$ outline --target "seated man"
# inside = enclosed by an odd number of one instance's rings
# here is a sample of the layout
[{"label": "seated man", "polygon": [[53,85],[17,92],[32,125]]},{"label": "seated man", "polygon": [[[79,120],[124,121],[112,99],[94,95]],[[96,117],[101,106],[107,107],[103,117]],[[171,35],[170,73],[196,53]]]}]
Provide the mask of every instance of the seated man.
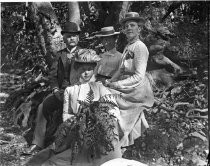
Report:
[{"label": "seated man", "polygon": [[[74,66],[80,74],[80,78],[78,84],[66,88],[64,94],[63,122],[75,116],[80,108],[80,104],[79,101],[84,101],[88,95],[91,89],[94,97],[91,101],[98,101],[100,97],[106,96],[111,101],[116,103],[116,102],[108,89],[101,84],[102,83],[95,82],[94,68],[95,68],[97,63],[100,59],[95,53],[94,51],[90,50],[86,50],[78,56],[75,60]],[[45,149],[41,151],[28,162],[27,165],[71,165],[71,157],[72,149],[68,149],[63,149],[59,151],[60,152],[50,149]],[[91,165],[89,166],[99,165],[114,158],[119,158],[122,156],[119,141],[118,135],[116,132],[116,138],[113,142],[114,150],[110,152],[106,155],[101,156],[101,158],[91,159],[90,152],[88,153],[87,149],[83,148],[73,163],[77,165],[84,166]],[[108,111],[116,117],[120,115],[118,107],[116,106]],[[116,131],[117,127],[113,130]],[[66,139],[67,141],[70,139]]]}]

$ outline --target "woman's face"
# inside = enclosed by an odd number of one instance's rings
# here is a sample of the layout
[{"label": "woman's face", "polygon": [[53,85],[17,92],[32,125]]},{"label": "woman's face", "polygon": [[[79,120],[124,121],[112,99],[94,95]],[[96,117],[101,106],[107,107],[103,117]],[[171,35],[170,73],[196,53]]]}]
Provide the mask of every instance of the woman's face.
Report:
[{"label": "woman's face", "polygon": [[116,41],[115,37],[111,36],[106,36],[108,37],[102,37],[102,40],[101,41],[106,50],[109,50],[115,47],[115,39]]},{"label": "woman's face", "polygon": [[69,47],[73,47],[77,46],[77,45],[79,41],[79,35],[76,33],[64,33],[63,36],[64,41],[67,45]]},{"label": "woman's face", "polygon": [[80,80],[81,78],[83,82],[88,82],[92,77],[94,73],[94,71],[95,65],[93,64],[82,64],[84,65],[80,66],[78,70],[80,71],[78,72],[82,74],[80,74]]},{"label": "woman's face", "polygon": [[124,32],[128,40],[129,41],[139,37],[140,30],[140,26],[139,28],[138,23],[132,20],[128,20],[130,21],[126,21],[124,28]]}]

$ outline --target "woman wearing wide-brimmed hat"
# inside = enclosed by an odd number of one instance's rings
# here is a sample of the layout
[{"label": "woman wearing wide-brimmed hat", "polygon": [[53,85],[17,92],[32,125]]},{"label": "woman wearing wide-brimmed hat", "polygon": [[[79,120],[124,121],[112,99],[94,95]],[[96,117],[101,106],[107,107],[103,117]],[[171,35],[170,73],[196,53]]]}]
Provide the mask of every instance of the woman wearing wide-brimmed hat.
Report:
[{"label": "woman wearing wide-brimmed hat", "polygon": [[121,33],[119,32],[115,32],[113,25],[108,27],[104,27],[100,29],[102,30],[95,36],[101,39],[101,43],[102,43],[104,47],[106,52],[100,55],[101,59],[101,60],[97,67],[97,80],[100,81],[104,82],[105,79],[110,79],[117,70],[119,66],[120,62],[121,58],[122,60],[122,54],[116,50],[116,43],[118,36]]},{"label": "woman wearing wide-brimmed hat", "polygon": [[[114,149],[106,154],[102,154],[96,149],[89,150],[85,144],[81,145],[80,150],[76,156],[75,155],[75,160],[71,161],[71,157],[72,151],[71,145],[72,137],[76,137],[77,140],[81,139],[77,135],[67,134],[66,130],[69,130],[70,128],[66,129],[65,127],[65,132],[59,128],[56,135],[55,144],[55,148],[51,149],[47,148],[41,151],[28,162],[27,165],[53,166],[56,165],[71,165],[71,162],[73,166],[98,166],[105,162],[115,158],[121,158],[122,156],[119,140],[117,124],[117,120],[119,116],[119,109],[115,100],[108,88],[107,88],[100,83],[95,81],[94,69],[101,58],[96,54],[94,50],[86,49],[80,49],[77,56],[75,57],[75,61],[74,65],[75,69],[79,72],[80,78],[78,84],[71,86],[67,87],[64,92],[63,119],[63,123],[68,122],[74,119],[81,109],[81,103],[78,101],[85,101],[92,91],[92,101],[98,101],[101,97],[105,97],[107,101],[108,100],[115,103],[117,105],[109,109],[109,113],[114,115],[116,117],[114,120],[114,125],[116,126],[113,130],[116,134],[111,142],[114,148]],[[87,118],[84,122],[84,126],[87,125]],[[83,128],[78,128],[81,133]],[[60,140],[60,135],[65,136]],[[97,135],[96,139],[101,136]],[[87,142],[89,140],[82,140]],[[107,145],[107,142],[103,143]],[[104,148],[101,149],[104,151]],[[81,136],[85,137],[84,135]]]},{"label": "woman wearing wide-brimmed hat", "polygon": [[134,12],[128,12],[122,20],[121,23],[124,29],[123,30],[127,38],[128,43],[123,52],[122,59],[118,70],[111,79],[106,81],[107,86],[109,86],[112,93],[120,95],[117,100],[120,110],[122,119],[119,122],[122,129],[123,133],[121,140],[122,146],[127,146],[133,144],[135,139],[141,136],[143,128],[148,128],[147,122],[144,116],[143,110],[145,110],[153,106],[154,100],[153,92],[149,81],[147,77],[146,71],[149,54],[148,50],[145,44],[139,39],[139,35],[141,31],[141,28],[144,23],[144,19],[140,17],[138,13]]}]

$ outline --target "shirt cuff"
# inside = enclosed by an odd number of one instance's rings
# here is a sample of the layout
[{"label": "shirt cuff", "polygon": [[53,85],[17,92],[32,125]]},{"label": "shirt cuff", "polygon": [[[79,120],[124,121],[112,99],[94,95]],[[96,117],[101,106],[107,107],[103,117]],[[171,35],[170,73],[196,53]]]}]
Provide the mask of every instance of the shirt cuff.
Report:
[{"label": "shirt cuff", "polygon": [[116,83],[116,87],[119,88],[123,88],[123,86],[120,81],[116,81],[118,82],[114,82]]}]

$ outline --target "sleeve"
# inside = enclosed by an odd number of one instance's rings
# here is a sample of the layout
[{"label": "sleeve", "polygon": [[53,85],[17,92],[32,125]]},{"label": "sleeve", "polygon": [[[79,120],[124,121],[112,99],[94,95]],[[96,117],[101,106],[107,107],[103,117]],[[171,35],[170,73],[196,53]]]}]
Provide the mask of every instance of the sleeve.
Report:
[{"label": "sleeve", "polygon": [[146,71],[148,58],[149,57],[149,53],[147,48],[146,45],[142,44],[137,44],[139,45],[136,45],[133,52],[134,52],[134,70],[135,68],[134,74],[127,78],[123,80],[117,81],[119,88],[125,88],[129,86],[134,86],[141,83],[144,79]]},{"label": "sleeve", "polygon": [[120,111],[114,95],[112,95],[112,93],[107,89],[109,88],[107,88],[101,84],[100,87],[100,96],[105,98],[105,100],[111,101],[115,103],[116,105],[116,106],[110,109],[109,112],[109,113],[113,115],[118,119],[120,118]]},{"label": "sleeve", "polygon": [[79,70],[76,70],[74,66],[75,66],[75,62],[73,60],[70,65],[70,73],[69,71],[70,77],[69,75],[70,80],[69,80],[71,85],[74,85],[79,82],[80,75]]},{"label": "sleeve", "polygon": [[63,121],[65,121],[70,118],[74,116],[73,114],[69,114],[70,100],[70,95],[71,87],[67,87],[64,92],[64,100],[63,109],[63,113],[62,118],[63,116]]},{"label": "sleeve", "polygon": [[98,63],[97,61],[97,64],[94,70],[94,73],[96,76],[99,72],[99,68],[101,64],[100,60]]},{"label": "sleeve", "polygon": [[124,57],[121,56],[121,60],[119,61],[118,68],[114,74],[113,75],[111,79],[110,78],[110,82],[112,82],[117,81],[119,77],[123,71],[122,65],[123,59],[122,58]]}]

